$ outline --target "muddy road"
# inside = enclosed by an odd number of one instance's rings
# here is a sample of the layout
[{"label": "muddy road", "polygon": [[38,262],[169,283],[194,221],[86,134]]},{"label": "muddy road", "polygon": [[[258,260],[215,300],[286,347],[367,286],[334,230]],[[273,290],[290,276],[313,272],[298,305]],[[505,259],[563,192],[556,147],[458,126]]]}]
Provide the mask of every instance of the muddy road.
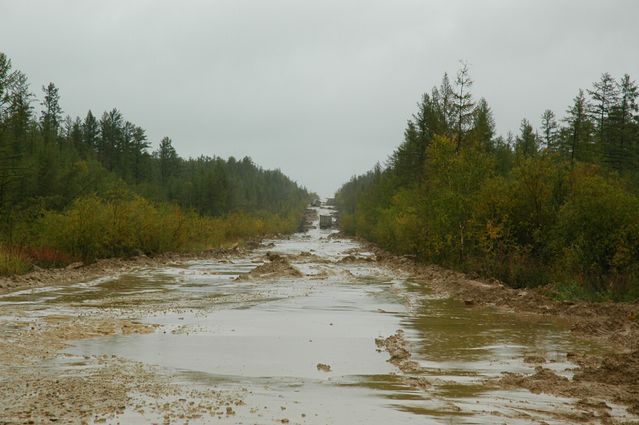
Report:
[{"label": "muddy road", "polygon": [[91,423],[370,424],[436,423],[449,424],[631,423],[638,420],[632,405],[634,387],[600,387],[574,378],[588,367],[586,359],[609,358],[609,347],[593,338],[582,338],[570,331],[575,324],[554,315],[526,314],[480,305],[481,301],[448,297],[434,276],[417,275],[355,241],[337,236],[335,230],[320,230],[315,222],[311,229],[286,239],[268,240],[255,250],[222,254],[209,258],[140,263],[121,269],[106,269],[100,276],[73,283],[56,284],[6,293],[0,296],[0,424],[27,423]]}]

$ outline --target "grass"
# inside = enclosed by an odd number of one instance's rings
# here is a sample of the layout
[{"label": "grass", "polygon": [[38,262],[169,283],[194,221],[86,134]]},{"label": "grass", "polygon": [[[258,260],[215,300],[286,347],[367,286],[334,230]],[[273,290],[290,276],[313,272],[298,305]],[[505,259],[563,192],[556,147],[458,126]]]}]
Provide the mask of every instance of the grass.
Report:
[{"label": "grass", "polygon": [[0,246],[0,276],[6,276],[22,274],[29,272],[33,266],[28,256],[27,256],[20,250],[13,248]]}]

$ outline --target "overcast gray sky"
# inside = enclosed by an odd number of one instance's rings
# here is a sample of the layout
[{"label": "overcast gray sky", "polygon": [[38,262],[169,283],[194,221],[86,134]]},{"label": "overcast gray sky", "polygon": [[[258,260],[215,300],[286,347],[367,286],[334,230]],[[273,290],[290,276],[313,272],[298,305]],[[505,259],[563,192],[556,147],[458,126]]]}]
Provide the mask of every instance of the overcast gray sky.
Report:
[{"label": "overcast gray sky", "polygon": [[439,82],[444,71],[455,74],[460,58],[470,63],[475,97],[485,96],[494,112],[499,132],[516,131],[523,116],[537,126],[542,110],[549,108],[562,115],[579,88],[587,88],[606,70],[617,77],[626,72],[639,79],[639,1],[580,1],[536,0],[530,1],[320,0],[220,0],[200,1],[116,0],[102,1],[80,0],[0,0],[0,47],[29,78],[33,89],[40,97],[42,85],[52,81],[60,88],[63,108],[66,114],[84,116],[88,108],[99,114],[117,106],[127,119],[145,128],[154,148],[166,134],[181,155],[251,156],[255,162],[267,168],[279,168],[304,186],[325,196],[333,193],[345,180],[386,158],[401,141],[406,121],[415,110],[421,94]]}]

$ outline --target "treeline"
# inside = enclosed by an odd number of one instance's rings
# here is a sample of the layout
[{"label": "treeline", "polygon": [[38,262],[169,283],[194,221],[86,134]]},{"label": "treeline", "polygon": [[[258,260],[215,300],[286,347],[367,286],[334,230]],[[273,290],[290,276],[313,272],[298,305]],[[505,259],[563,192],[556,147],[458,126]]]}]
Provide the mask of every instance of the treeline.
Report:
[{"label": "treeline", "polygon": [[[149,253],[215,245],[236,237],[295,230],[310,194],[278,170],[263,170],[246,157],[240,160],[214,157],[181,158],[168,138],[164,138],[154,151],[143,128],[129,121],[115,108],[97,117],[90,110],[83,118],[64,116],[57,87],[52,83],[44,86],[38,114],[36,96],[31,92],[27,78],[21,71],[13,69],[9,58],[0,52],[0,271],[18,255],[27,263],[65,262],[55,258],[86,259],[143,252]],[[147,231],[148,235],[137,234],[137,243],[132,235]],[[155,238],[164,242],[143,242]],[[225,229],[226,235],[220,235],[219,229]],[[173,234],[172,241],[163,240]],[[125,229],[134,222],[139,225]],[[103,215],[110,210],[111,218]],[[243,226],[246,231],[232,227]],[[171,216],[175,222],[166,222]]]},{"label": "treeline", "polygon": [[549,284],[558,297],[590,297],[639,298],[639,112],[637,84],[626,74],[618,80],[606,73],[587,91],[580,90],[560,121],[550,109],[542,113],[542,127],[535,130],[528,120],[522,120],[518,136],[497,137],[491,109],[485,99],[474,100],[471,93],[472,82],[467,66],[462,65],[453,84],[445,74],[440,86],[423,95],[416,114],[408,121],[403,142],[383,166],[378,165],[365,175],[354,177],[337,191],[336,200],[341,212],[341,225],[344,231],[364,237],[396,253],[415,256],[420,260],[496,278],[517,288]]}]

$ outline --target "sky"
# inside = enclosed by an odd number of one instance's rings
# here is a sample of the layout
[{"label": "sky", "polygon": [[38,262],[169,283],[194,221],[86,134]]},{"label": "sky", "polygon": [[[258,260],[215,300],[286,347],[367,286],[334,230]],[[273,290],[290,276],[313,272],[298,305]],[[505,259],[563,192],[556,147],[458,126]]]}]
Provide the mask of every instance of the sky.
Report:
[{"label": "sky", "polygon": [[639,1],[505,0],[430,1],[424,0],[250,0],[106,0],[0,0],[0,49],[12,59],[13,66],[27,74],[32,89],[41,100],[41,86],[53,81],[59,89],[64,114],[83,117],[90,108],[96,116],[115,107],[130,121],[144,128],[154,147],[167,135],[182,156],[248,156],[264,168],[279,168],[297,182],[323,196],[329,196],[353,175],[365,172],[379,161],[383,163],[402,140],[405,127],[423,93],[439,83],[444,72],[455,75],[461,59],[470,65],[474,99],[485,97],[494,112],[498,133],[517,132],[523,117],[538,127],[543,110],[551,109],[561,117],[580,88],[589,88],[603,72],[639,78]]}]

